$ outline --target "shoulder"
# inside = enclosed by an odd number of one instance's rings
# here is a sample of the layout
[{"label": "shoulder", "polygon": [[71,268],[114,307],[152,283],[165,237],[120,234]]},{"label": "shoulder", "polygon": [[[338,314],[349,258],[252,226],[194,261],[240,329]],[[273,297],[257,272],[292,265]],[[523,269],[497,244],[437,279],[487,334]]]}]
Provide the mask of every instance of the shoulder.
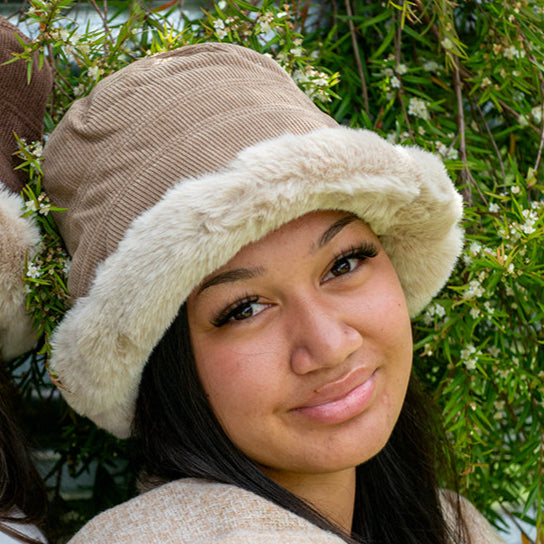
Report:
[{"label": "shoulder", "polygon": [[144,544],[167,543],[186,544],[233,544],[243,542],[249,544],[341,544],[343,540],[316,527],[307,521],[254,494],[236,487],[202,480],[187,479],[173,482],[159,487],[101,514],[92,520],[71,540],[69,544]]},{"label": "shoulder", "polygon": [[474,544],[504,544],[504,542],[486,518],[476,509],[472,503],[465,498],[449,490],[441,490],[440,498],[444,516],[448,524],[453,527],[457,523],[457,519],[456,515],[458,507],[470,538],[470,542]]}]

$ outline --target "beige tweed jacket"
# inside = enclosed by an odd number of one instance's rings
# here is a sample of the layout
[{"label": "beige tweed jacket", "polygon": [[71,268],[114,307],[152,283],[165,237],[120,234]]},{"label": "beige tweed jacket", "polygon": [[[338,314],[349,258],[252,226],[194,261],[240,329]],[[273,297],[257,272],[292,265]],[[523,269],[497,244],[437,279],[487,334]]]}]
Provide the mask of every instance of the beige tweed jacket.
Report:
[{"label": "beige tweed jacket", "polygon": [[[233,486],[192,479],[184,479],[165,484],[101,514],[91,520],[68,544],[250,544],[343,544],[343,539],[320,529],[304,519],[252,493]],[[473,544],[503,544],[484,517],[467,501],[463,501],[463,508],[471,535]]]}]

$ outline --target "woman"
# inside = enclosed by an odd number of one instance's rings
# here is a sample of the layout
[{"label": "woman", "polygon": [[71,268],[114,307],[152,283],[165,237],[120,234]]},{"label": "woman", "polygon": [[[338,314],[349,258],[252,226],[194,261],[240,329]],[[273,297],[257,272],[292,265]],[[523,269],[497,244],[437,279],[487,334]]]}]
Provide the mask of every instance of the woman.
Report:
[{"label": "woman", "polygon": [[75,302],[54,335],[52,365],[54,378],[73,407],[119,437],[133,437],[141,454],[147,493],[94,519],[74,538],[72,542],[319,542],[498,542],[488,525],[472,507],[437,489],[435,466],[436,444],[428,411],[410,377],[412,350],[409,316],[417,314],[444,284],[461,249],[461,201],[439,160],[419,149],[394,147],[373,133],[341,127],[314,106],[276,62],[249,49],[223,44],[200,44],[141,60],[100,82],[90,96],[75,103],[50,138],[44,152],[45,186],[54,205],[68,208],[56,218],[73,260],[68,285]]}]

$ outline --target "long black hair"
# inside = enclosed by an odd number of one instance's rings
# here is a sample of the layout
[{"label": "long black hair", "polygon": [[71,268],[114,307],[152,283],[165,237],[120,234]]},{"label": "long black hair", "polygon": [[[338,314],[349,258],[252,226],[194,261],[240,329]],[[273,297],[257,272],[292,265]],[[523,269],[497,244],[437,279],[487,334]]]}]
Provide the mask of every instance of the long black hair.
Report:
[{"label": "long black hair", "polygon": [[158,484],[189,477],[206,479],[237,486],[261,496],[329,531],[340,536],[348,543],[397,544],[443,544],[462,541],[463,535],[461,518],[455,528],[445,522],[440,503],[436,470],[443,459],[437,437],[437,426],[414,377],[410,382],[406,399],[398,421],[386,446],[373,458],[357,467],[355,508],[351,535],[347,534],[302,500],[267,477],[247,456],[237,449],[224,432],[214,415],[199,379],[191,346],[187,313],[185,305],[154,350],[144,370],[138,397],[132,436],[136,441],[143,475],[146,480]]},{"label": "long black hair", "polygon": [[[32,459],[14,417],[14,413],[12,403],[15,396],[15,388],[9,381],[7,375],[0,370],[0,531],[22,542],[33,544],[40,542],[24,534],[24,525],[32,524],[44,529],[48,503],[45,485],[33,463]],[[13,529],[14,525],[20,526],[21,530]]]}]

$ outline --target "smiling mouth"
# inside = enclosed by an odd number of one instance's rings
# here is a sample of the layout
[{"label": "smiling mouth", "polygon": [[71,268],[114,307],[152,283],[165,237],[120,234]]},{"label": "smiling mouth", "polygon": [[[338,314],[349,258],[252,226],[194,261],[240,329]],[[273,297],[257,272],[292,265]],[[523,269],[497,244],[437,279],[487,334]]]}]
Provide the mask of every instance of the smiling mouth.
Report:
[{"label": "smiling mouth", "polygon": [[354,376],[349,380],[350,376],[341,381],[326,385],[322,388],[317,390],[317,396],[303,405],[292,410],[294,412],[317,423],[328,424],[338,424],[349,420],[363,412],[372,404],[376,387],[376,377],[377,369],[368,377],[354,381],[357,377],[358,371],[353,372]]}]

